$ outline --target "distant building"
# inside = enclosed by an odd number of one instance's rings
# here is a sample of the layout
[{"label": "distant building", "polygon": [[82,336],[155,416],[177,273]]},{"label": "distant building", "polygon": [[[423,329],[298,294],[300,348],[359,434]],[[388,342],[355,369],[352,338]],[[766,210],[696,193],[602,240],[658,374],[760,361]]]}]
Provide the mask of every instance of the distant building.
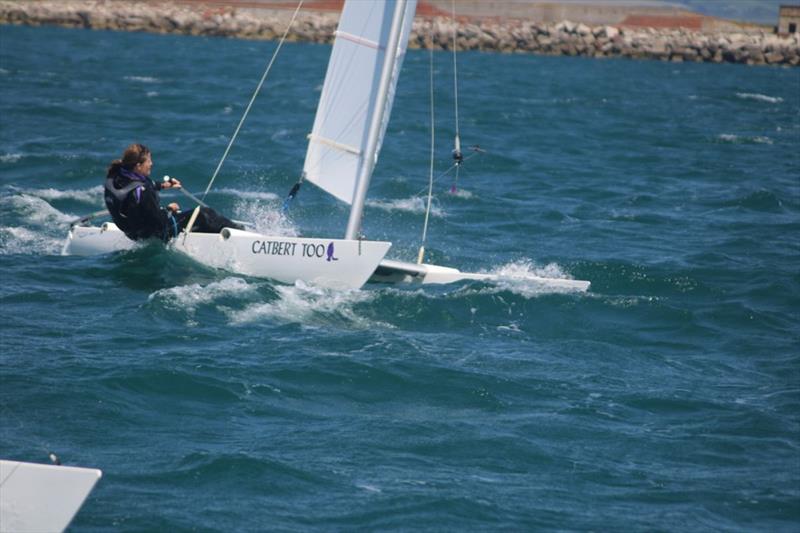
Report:
[{"label": "distant building", "polygon": [[779,11],[779,15],[778,34],[785,34],[798,33],[800,26],[800,5],[781,5]]}]

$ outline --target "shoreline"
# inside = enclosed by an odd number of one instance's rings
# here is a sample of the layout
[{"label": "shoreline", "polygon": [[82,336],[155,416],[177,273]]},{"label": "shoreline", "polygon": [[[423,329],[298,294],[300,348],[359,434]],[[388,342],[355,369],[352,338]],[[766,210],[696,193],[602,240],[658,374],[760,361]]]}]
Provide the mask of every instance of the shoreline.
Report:
[{"label": "shoreline", "polygon": [[[703,32],[681,29],[634,28],[622,26],[593,26],[567,21],[551,24],[518,19],[457,19],[457,49],[504,53],[529,53],[541,55],[644,59],[678,62],[734,63],[752,65],[800,66],[800,34],[781,36],[766,32]],[[279,39],[292,15],[290,10],[248,9],[167,2],[124,2],[110,1],[0,0],[0,24],[39,26],[44,25],[78,28],[269,40]],[[339,13],[300,11],[286,40],[330,44],[338,22]],[[409,48],[452,49],[454,22],[448,17],[418,17],[414,21],[409,40]]]}]

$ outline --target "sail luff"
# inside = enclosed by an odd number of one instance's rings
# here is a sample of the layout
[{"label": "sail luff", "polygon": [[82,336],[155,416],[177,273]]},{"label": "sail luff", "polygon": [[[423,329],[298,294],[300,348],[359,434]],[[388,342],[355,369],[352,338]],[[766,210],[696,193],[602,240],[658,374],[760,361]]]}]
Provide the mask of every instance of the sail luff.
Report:
[{"label": "sail luff", "polygon": [[406,0],[398,0],[395,8],[380,80],[376,105],[377,112],[373,114],[370,126],[367,146],[363,155],[345,235],[345,239],[356,239],[360,233],[363,208],[379,144],[385,124],[384,117],[390,104],[388,97],[391,89],[392,81],[396,81],[395,74],[395,61],[398,51],[398,45],[402,33],[406,4]]}]

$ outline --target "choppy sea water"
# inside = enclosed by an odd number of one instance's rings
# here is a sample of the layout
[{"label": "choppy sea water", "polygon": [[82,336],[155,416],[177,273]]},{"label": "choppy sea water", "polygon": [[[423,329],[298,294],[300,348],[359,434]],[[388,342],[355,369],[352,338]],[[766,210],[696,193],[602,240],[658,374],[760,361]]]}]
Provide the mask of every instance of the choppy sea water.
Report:
[{"label": "choppy sea water", "polygon": [[[105,475],[73,523],[73,531],[413,530],[797,530],[800,511],[800,70],[466,53],[459,55],[461,139],[486,151],[469,159],[452,194],[452,172],[438,179],[427,250],[433,262],[506,275],[507,281],[420,288],[374,285],[359,291],[333,291],[299,283],[292,286],[211,270],[155,245],[101,257],[67,257],[59,253],[71,219],[102,208],[101,185],[106,165],[132,141],[144,142],[154,150],[154,175],[171,174],[196,193],[204,189],[276,43],[2,26],[0,36],[0,457],[44,463],[52,450],[67,464],[100,467]],[[281,200],[299,175],[329,52],[325,45],[287,44],[208,199],[213,206],[275,234],[341,236],[347,210],[307,184],[285,217]],[[395,242],[390,256],[413,261],[420,240],[429,161],[428,51],[409,51],[365,216],[366,236]],[[451,56],[435,55],[438,176],[448,170],[454,129]],[[538,274],[591,280],[588,294],[547,294],[528,278]]]}]

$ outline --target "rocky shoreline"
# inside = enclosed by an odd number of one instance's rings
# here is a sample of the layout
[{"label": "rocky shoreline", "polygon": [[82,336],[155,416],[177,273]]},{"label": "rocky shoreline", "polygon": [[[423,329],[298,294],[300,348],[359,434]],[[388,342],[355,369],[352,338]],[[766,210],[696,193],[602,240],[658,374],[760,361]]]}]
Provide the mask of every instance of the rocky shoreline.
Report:
[{"label": "rocky shoreline", "polygon": [[[594,27],[566,21],[551,25],[514,19],[484,20],[459,20],[457,24],[457,45],[459,50],[474,50],[509,53],[515,52],[554,55],[601,57],[620,57],[678,62],[691,61],[700,62],[800,66],[800,34],[781,36],[766,32],[754,33],[703,33],[691,31],[603,26]],[[0,24],[51,25],[80,28],[212,36],[270,40],[280,38],[292,13],[280,10],[222,8],[161,2],[142,2],[54,0],[0,0]],[[301,11],[288,36],[288,40],[327,43],[332,41],[339,14]],[[418,18],[414,22],[409,44],[411,48],[451,49],[454,23],[448,18]]]}]

